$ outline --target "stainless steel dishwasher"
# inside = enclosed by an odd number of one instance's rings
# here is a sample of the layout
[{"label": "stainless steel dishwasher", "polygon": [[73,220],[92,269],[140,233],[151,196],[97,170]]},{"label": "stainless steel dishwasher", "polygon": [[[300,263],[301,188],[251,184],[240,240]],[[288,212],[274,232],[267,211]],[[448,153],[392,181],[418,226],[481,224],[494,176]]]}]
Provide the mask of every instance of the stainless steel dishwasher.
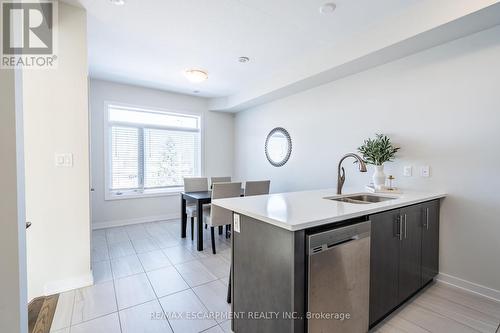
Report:
[{"label": "stainless steel dishwasher", "polygon": [[308,262],[307,325],[309,333],[356,333],[367,332],[369,328],[369,287],[370,265],[370,241],[371,221],[366,221],[355,224],[312,234],[307,236]]}]

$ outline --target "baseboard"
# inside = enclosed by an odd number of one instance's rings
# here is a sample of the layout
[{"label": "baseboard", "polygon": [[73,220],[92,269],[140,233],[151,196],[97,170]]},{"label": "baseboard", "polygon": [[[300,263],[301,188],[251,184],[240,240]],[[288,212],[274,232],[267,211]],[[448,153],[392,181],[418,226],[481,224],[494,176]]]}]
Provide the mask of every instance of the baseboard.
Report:
[{"label": "baseboard", "polygon": [[459,288],[469,291],[494,300],[500,302],[500,291],[465,280],[443,273],[439,273],[436,280],[446,284],[452,285]]},{"label": "baseboard", "polygon": [[180,213],[173,213],[169,214],[154,216],[149,216],[137,218],[129,219],[116,220],[97,222],[92,222],[92,229],[95,230],[105,228],[123,226],[141,223],[145,223],[161,221],[167,220],[180,219]]},{"label": "baseboard", "polygon": [[82,276],[53,282],[47,283],[44,288],[44,292],[46,296],[60,293],[71,290],[89,286],[93,285],[93,275],[91,270],[90,272]]}]

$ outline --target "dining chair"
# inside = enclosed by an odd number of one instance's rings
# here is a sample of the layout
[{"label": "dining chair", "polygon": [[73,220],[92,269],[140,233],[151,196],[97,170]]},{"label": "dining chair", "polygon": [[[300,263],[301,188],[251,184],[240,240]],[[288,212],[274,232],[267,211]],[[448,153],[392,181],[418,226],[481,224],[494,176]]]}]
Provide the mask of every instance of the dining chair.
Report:
[{"label": "dining chair", "polygon": [[262,181],[247,181],[245,187],[245,196],[251,196],[269,194],[270,186],[270,180],[266,180]]},{"label": "dining chair", "polygon": [[[215,239],[214,228],[218,226],[230,225],[232,222],[232,218],[233,216],[232,211],[219,207],[215,205],[211,205],[211,207],[204,208],[203,216],[204,222],[210,226],[212,249],[213,254],[216,254],[215,243]],[[226,198],[239,197],[241,193],[241,182],[234,182],[230,183],[214,183],[212,191],[212,200]]]},{"label": "dining chair", "polygon": [[[208,178],[204,177],[184,177],[184,191],[187,192],[208,191]],[[197,217],[197,208],[196,204],[192,203],[186,203],[186,213],[187,217],[191,219],[191,237],[194,241],[194,218]]]},{"label": "dining chair", "polygon": [[213,185],[216,183],[222,183],[231,182],[231,177],[211,177],[211,188],[213,188]]}]

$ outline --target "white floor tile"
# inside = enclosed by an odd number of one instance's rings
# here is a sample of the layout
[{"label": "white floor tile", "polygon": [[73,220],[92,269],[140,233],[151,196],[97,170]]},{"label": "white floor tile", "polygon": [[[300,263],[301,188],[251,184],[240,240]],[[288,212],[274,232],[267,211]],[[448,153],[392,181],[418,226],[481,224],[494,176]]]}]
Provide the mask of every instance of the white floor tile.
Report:
[{"label": "white floor tile", "polygon": [[145,227],[148,233],[152,236],[159,234],[164,234],[168,233],[168,230],[164,224],[157,222],[151,222],[153,223],[149,223],[145,224]]},{"label": "white floor tile", "polygon": [[230,304],[226,303],[227,293],[227,286],[217,280],[212,282],[193,288],[194,291],[199,298],[208,310],[216,314],[216,320],[220,323],[230,319],[229,314],[231,310]]},{"label": "white floor tile", "polygon": [[132,255],[136,253],[134,249],[130,240],[125,241],[109,244],[109,255],[111,259]]},{"label": "white floor tile", "polygon": [[182,242],[179,237],[174,237],[167,233],[165,234],[157,234],[152,236],[152,237],[161,249],[178,246],[180,246]]},{"label": "white floor tile", "polygon": [[228,320],[220,324],[221,327],[225,333],[233,333],[233,331],[231,329],[231,320]]},{"label": "white floor tile", "polygon": [[156,298],[156,296],[153,290],[145,273],[142,273],[115,280],[115,288],[118,306],[119,310],[143,303],[150,301]]},{"label": "white floor tile", "polygon": [[113,282],[105,282],[76,290],[75,299],[72,317],[72,325],[99,317],[117,311],[114,287],[113,286]]},{"label": "white floor tile", "polygon": [[104,282],[112,280],[113,278],[112,274],[111,269],[110,261],[99,261],[101,262],[96,262],[92,264],[92,270],[95,284]]},{"label": "white floor tile", "polygon": [[129,240],[128,234],[125,228],[126,227],[115,227],[117,228],[112,228],[106,229],[106,237],[109,244],[120,242],[123,242]]},{"label": "white floor tile", "polygon": [[50,333],[70,333],[70,327],[68,327],[63,329],[55,331],[50,331]]},{"label": "white floor tile", "polygon": [[186,263],[175,265],[176,268],[182,276],[187,283],[192,287],[193,287],[212,281],[217,280],[217,277],[211,273],[198,261],[191,261]]},{"label": "white floor tile", "polygon": [[139,305],[120,311],[119,313],[122,329],[122,333],[171,333],[172,331],[166,318],[163,313],[162,309],[159,304],[158,299],[153,301]]},{"label": "white floor tile", "polygon": [[149,233],[146,231],[145,227],[141,224],[137,225],[128,226],[126,229],[128,234],[128,235],[131,240],[138,239],[142,239],[150,237]]},{"label": "white floor tile", "polygon": [[71,333],[121,333],[120,325],[117,313],[113,313],[106,316],[82,323],[71,327]]},{"label": "white floor tile", "polygon": [[171,266],[170,262],[164,253],[160,250],[156,250],[150,252],[142,253],[138,254],[139,259],[141,262],[145,270],[148,271],[154,270],[165,267]]},{"label": "white floor tile", "polygon": [[150,281],[157,296],[160,297],[184,290],[189,288],[188,284],[184,280],[173,266],[147,272]]},{"label": "white floor tile", "polygon": [[92,240],[96,240],[101,241],[103,240],[106,241],[106,230],[104,229],[100,229],[96,230],[93,230],[92,233]]},{"label": "white floor tile", "polygon": [[[194,293],[190,290],[186,290],[181,292],[161,298],[160,302],[165,313],[175,333],[191,333],[189,332],[197,333],[217,325],[216,321],[212,319],[209,319],[209,315],[206,309]],[[172,315],[173,313],[180,314],[180,318],[174,317]],[[196,313],[198,317],[192,316]]]},{"label": "white floor tile", "polygon": [[178,247],[171,247],[163,249],[163,251],[167,256],[170,261],[174,264],[178,264],[190,261],[197,259],[195,255],[185,248],[180,246],[176,246]]},{"label": "white floor tile", "polygon": [[219,279],[219,281],[220,281],[227,286],[229,283],[229,276],[224,278]]},{"label": "white floor tile", "polygon": [[92,237],[91,242],[92,248],[95,248],[101,246],[107,246],[107,240],[105,236],[105,233],[97,234],[95,234],[95,230],[92,234]]},{"label": "white floor tile", "polygon": [[107,245],[99,245],[101,246],[96,246],[92,248],[92,261],[95,262],[104,261],[109,260],[109,256],[108,247]]},{"label": "white floor tile", "polygon": [[54,331],[69,327],[71,325],[72,313],[74,304],[75,296],[75,290],[64,292],[59,294],[59,296],[55,312],[51,326],[50,331]]},{"label": "white floor tile", "polygon": [[231,262],[231,249],[230,247],[228,248],[223,250],[218,253],[219,255],[220,253],[220,257],[229,263]]},{"label": "white floor tile", "polygon": [[143,268],[136,254],[129,256],[123,257],[111,260],[111,266],[114,279],[116,279],[132,275],[139,273],[144,272]]},{"label": "white floor tile", "polygon": [[218,325],[215,326],[206,330],[202,331],[202,333],[225,333],[223,329]]},{"label": "white floor tile", "polygon": [[145,238],[143,239],[136,239],[132,240],[132,243],[134,248],[137,253],[143,253],[153,251],[159,249],[159,247],[152,238]]},{"label": "white floor tile", "polygon": [[203,258],[199,260],[201,264],[205,267],[213,274],[218,278],[222,278],[227,277],[229,276],[230,264],[221,258],[219,257],[209,257],[207,258]]}]

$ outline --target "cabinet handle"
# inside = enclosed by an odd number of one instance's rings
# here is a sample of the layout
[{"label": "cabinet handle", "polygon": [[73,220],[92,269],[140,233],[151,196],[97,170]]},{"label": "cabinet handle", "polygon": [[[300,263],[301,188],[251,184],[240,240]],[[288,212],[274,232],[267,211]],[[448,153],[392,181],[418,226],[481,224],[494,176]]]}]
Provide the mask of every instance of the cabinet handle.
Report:
[{"label": "cabinet handle", "polygon": [[426,228],[428,231],[429,227],[429,208],[426,208]]},{"label": "cabinet handle", "polygon": [[404,214],[404,237],[406,240],[407,236],[407,214]]},{"label": "cabinet handle", "polygon": [[403,238],[403,219],[402,215],[399,215],[399,236],[400,242]]}]

